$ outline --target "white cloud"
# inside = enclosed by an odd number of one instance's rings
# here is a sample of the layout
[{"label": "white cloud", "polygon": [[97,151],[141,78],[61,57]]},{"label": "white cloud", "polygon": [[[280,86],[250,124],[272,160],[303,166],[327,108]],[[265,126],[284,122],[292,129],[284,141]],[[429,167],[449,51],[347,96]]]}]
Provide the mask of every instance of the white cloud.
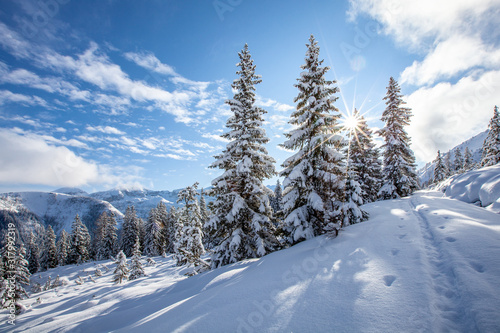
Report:
[{"label": "white cloud", "polygon": [[129,52],[124,54],[125,58],[136,63],[138,65],[146,69],[162,74],[167,75],[176,76],[177,74],[173,67],[163,63],[151,53],[139,53]]},{"label": "white cloud", "polygon": [[407,97],[408,106],[413,109],[414,116],[408,131],[412,138],[412,146],[419,162],[434,160],[437,149],[445,151],[486,129],[494,105],[499,103],[497,93],[500,89],[500,50],[498,46],[500,30],[495,29],[500,8],[500,0],[465,0],[445,1],[423,0],[419,1],[405,0],[401,1],[389,0],[350,0],[349,18],[353,20],[359,15],[366,14],[380,23],[382,32],[392,37],[398,45],[408,47],[409,51],[418,54],[421,58],[401,72],[400,82],[415,85],[417,90]]},{"label": "white cloud", "polygon": [[467,36],[453,36],[448,39],[440,43],[427,55],[423,61],[414,61],[411,66],[406,68],[401,75],[401,83],[407,83],[421,85],[432,84],[440,79],[448,79],[461,72],[479,66],[489,68],[494,68],[500,66],[500,49],[496,49],[489,45],[485,45],[480,38],[475,38]]},{"label": "white cloud", "polygon": [[206,138],[226,143],[230,141],[222,137],[218,134],[213,134],[205,133],[201,135],[203,136],[201,137]]},{"label": "white cloud", "polygon": [[49,144],[45,138],[35,135],[19,135],[10,130],[0,129],[0,169],[0,182],[12,184],[32,184],[58,186],[79,186],[91,183],[103,182],[104,176],[100,171],[99,166],[94,163],[86,161],[65,147],[58,147]]},{"label": "white cloud", "polygon": [[277,111],[284,112],[286,112],[295,109],[295,107],[287,104],[280,103],[275,100],[267,98],[264,98],[258,95],[257,94],[255,104],[260,107],[265,108],[272,108]]},{"label": "white cloud", "polygon": [[95,131],[104,133],[109,134],[123,135],[126,134],[125,132],[121,131],[114,127],[110,126],[93,126],[87,125],[86,128],[88,131],[95,132]]},{"label": "white cloud", "polygon": [[500,4],[499,0],[442,0],[438,1],[432,0],[422,0],[418,1],[408,0],[350,0],[350,8],[347,16],[352,20],[362,14],[367,14],[382,24],[384,33],[393,37],[400,44],[409,46],[413,48],[425,48],[429,40],[432,47],[434,40],[443,40],[460,32],[467,35],[472,31],[478,31],[480,26],[485,26],[485,19],[488,17],[493,20],[494,16],[486,16],[493,11],[498,9]]},{"label": "white cloud", "polygon": [[498,91],[500,91],[500,71],[490,71],[477,78],[470,77],[464,77],[455,84],[444,82],[432,87],[422,87],[407,97],[408,106],[412,108],[413,116],[408,132],[412,138],[412,146],[418,161],[429,161],[433,160],[438,149],[445,151],[486,129],[489,120],[493,113],[493,106],[498,103]]},{"label": "white cloud", "polygon": [[7,90],[0,90],[0,105],[2,105],[11,102],[18,103],[26,105],[36,105],[47,106],[47,102],[43,99],[37,96],[29,96],[12,92]]}]

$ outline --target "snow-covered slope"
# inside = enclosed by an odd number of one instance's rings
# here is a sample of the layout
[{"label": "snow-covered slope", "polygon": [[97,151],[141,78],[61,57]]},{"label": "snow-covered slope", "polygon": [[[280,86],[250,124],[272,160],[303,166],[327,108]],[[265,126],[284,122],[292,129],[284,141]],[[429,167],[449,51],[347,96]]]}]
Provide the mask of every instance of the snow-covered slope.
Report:
[{"label": "snow-covered slope", "polygon": [[123,217],[123,214],[108,202],[80,195],[71,195],[59,193],[47,192],[14,192],[0,195],[0,210],[16,210],[24,209],[33,213],[42,221],[46,224],[52,225],[57,235],[62,230],[71,231],[71,225],[76,215],[79,214],[83,222],[92,229],[92,227],[99,216],[102,212],[106,211],[114,213],[119,224]]},{"label": "snow-covered slope", "polygon": [[478,207],[445,197],[438,191],[422,191],[409,198],[372,203],[364,207],[372,216],[367,222],[347,227],[334,239],[319,237],[258,259],[244,261],[189,278],[182,276],[182,271],[168,258],[155,258],[159,265],[147,268],[147,277],[116,286],[111,284],[111,273],[115,265],[108,262],[109,272],[91,282],[89,278],[80,286],[74,283],[78,275],[85,277],[95,270],[94,263],[58,268],[34,276],[42,284],[48,275],[68,276],[70,285],[34,295],[23,303],[33,307],[20,317],[14,327],[2,321],[0,331],[27,332],[265,332],[438,332],[450,331],[471,332],[498,332],[500,328],[500,287],[500,220],[497,215]]},{"label": "snow-covered slope", "polygon": [[[459,145],[447,152],[442,152],[444,157],[449,154],[452,162],[454,161],[455,156],[454,152],[456,148],[460,149],[463,155],[466,147],[468,147],[473,157],[474,162],[478,163],[481,159],[482,150],[482,146],[489,130],[487,130],[465,141]],[[417,171],[421,184],[428,184],[429,180],[433,177],[434,173],[434,168],[435,166],[433,162],[428,162],[424,167]]]},{"label": "snow-covered slope", "polygon": [[500,164],[497,165],[483,168],[452,176],[438,185],[436,189],[440,190],[450,197],[469,203],[477,204],[495,213],[500,213]]}]

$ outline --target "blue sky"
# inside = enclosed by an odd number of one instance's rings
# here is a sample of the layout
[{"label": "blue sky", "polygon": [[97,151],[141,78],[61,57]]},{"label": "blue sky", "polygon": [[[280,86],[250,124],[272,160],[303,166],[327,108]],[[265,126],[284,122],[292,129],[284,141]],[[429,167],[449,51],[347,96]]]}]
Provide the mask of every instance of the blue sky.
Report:
[{"label": "blue sky", "polygon": [[223,101],[232,96],[230,84],[236,77],[237,54],[247,42],[263,83],[257,86],[258,104],[268,111],[265,128],[270,139],[267,149],[277,161],[276,170],[291,153],[280,150],[277,145],[283,142],[297,89],[293,86],[301,71],[309,35],[314,34],[321,48],[320,55],[331,68],[327,79],[336,80],[341,91],[336,106],[347,115],[355,106],[364,113],[372,127],[379,128],[386,88],[390,75],[396,78],[414,115],[409,131],[419,164],[432,160],[438,149],[445,151],[487,128],[500,92],[500,31],[495,20],[500,12],[500,1],[411,1],[369,0],[334,1],[258,1],[236,0],[196,1],[83,1],[69,0],[5,1],[0,4],[0,192],[23,190],[50,190],[65,186],[79,187],[90,192],[117,187],[142,187],[152,189],[176,189],[198,182],[206,188],[219,172],[208,167],[227,144],[219,139],[230,111]]}]

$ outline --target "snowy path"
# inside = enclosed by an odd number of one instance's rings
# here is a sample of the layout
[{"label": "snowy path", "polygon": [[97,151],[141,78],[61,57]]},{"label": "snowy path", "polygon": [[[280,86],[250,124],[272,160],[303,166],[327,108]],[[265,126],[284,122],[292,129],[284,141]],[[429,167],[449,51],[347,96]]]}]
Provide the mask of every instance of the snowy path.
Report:
[{"label": "snowy path", "polygon": [[[154,271],[150,268],[151,278],[129,282],[123,286],[111,286],[109,277],[103,277],[94,285],[85,284],[76,288],[73,284],[58,291],[58,297],[50,297],[49,291],[44,301],[22,316],[13,331],[20,332],[98,332],[102,331],[135,332],[439,332],[499,332],[500,326],[500,216],[472,205],[444,197],[440,192],[422,191],[409,198],[373,203],[365,206],[371,216],[369,221],[348,227],[335,239],[319,237],[258,259],[242,262],[190,278],[183,278],[177,269],[167,262]],[[0,331],[13,328],[0,324]]]}]

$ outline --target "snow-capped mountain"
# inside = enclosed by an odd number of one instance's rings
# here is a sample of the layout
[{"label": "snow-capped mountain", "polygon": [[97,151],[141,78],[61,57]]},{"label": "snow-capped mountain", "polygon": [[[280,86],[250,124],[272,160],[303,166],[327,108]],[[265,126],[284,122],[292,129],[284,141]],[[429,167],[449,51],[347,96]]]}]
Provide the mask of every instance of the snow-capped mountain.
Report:
[{"label": "snow-capped mountain", "polygon": [[[119,227],[127,207],[134,206],[140,218],[147,219],[150,210],[162,202],[168,207],[173,206],[177,207],[177,195],[180,189],[171,191],[158,191],[143,189],[114,189],[90,194],[78,188],[62,188],[49,192],[15,192],[0,194],[0,230],[6,229],[7,221],[13,220],[27,230],[32,230],[37,227],[51,225],[57,235],[63,230],[70,232],[72,223],[76,214],[79,214],[82,220],[91,231],[94,227],[94,223],[102,212],[106,211],[114,213]],[[210,202],[213,198],[205,196],[206,201]]]},{"label": "snow-capped mountain", "polygon": [[[478,163],[481,159],[482,150],[482,146],[488,132],[488,129],[467,140],[447,152],[441,152],[443,160],[449,153],[450,157],[450,160],[453,161],[455,157],[454,153],[455,149],[459,148],[463,155],[466,147],[468,147],[472,155],[474,162]],[[433,176],[434,174],[434,162],[428,162],[425,166],[417,171],[421,184],[426,185]]]},{"label": "snow-capped mountain", "polygon": [[124,213],[128,206],[134,206],[140,218],[146,219],[151,209],[157,206],[161,201],[168,207],[173,206],[177,206],[177,195],[180,190],[168,191],[156,191],[144,189],[135,189],[131,190],[125,189],[113,189],[111,190],[96,192],[89,195],[89,197],[108,202],[120,211]]},{"label": "snow-capped mountain", "polygon": [[56,234],[59,234],[61,230],[71,231],[71,225],[77,213],[90,230],[92,230],[95,222],[99,216],[103,211],[112,212],[120,225],[124,216],[121,212],[108,202],[82,195],[82,190],[75,195],[51,192],[16,192],[0,194],[0,225],[4,224],[7,219],[12,219],[25,229],[30,227],[34,228],[37,224],[48,225],[52,226]]}]

